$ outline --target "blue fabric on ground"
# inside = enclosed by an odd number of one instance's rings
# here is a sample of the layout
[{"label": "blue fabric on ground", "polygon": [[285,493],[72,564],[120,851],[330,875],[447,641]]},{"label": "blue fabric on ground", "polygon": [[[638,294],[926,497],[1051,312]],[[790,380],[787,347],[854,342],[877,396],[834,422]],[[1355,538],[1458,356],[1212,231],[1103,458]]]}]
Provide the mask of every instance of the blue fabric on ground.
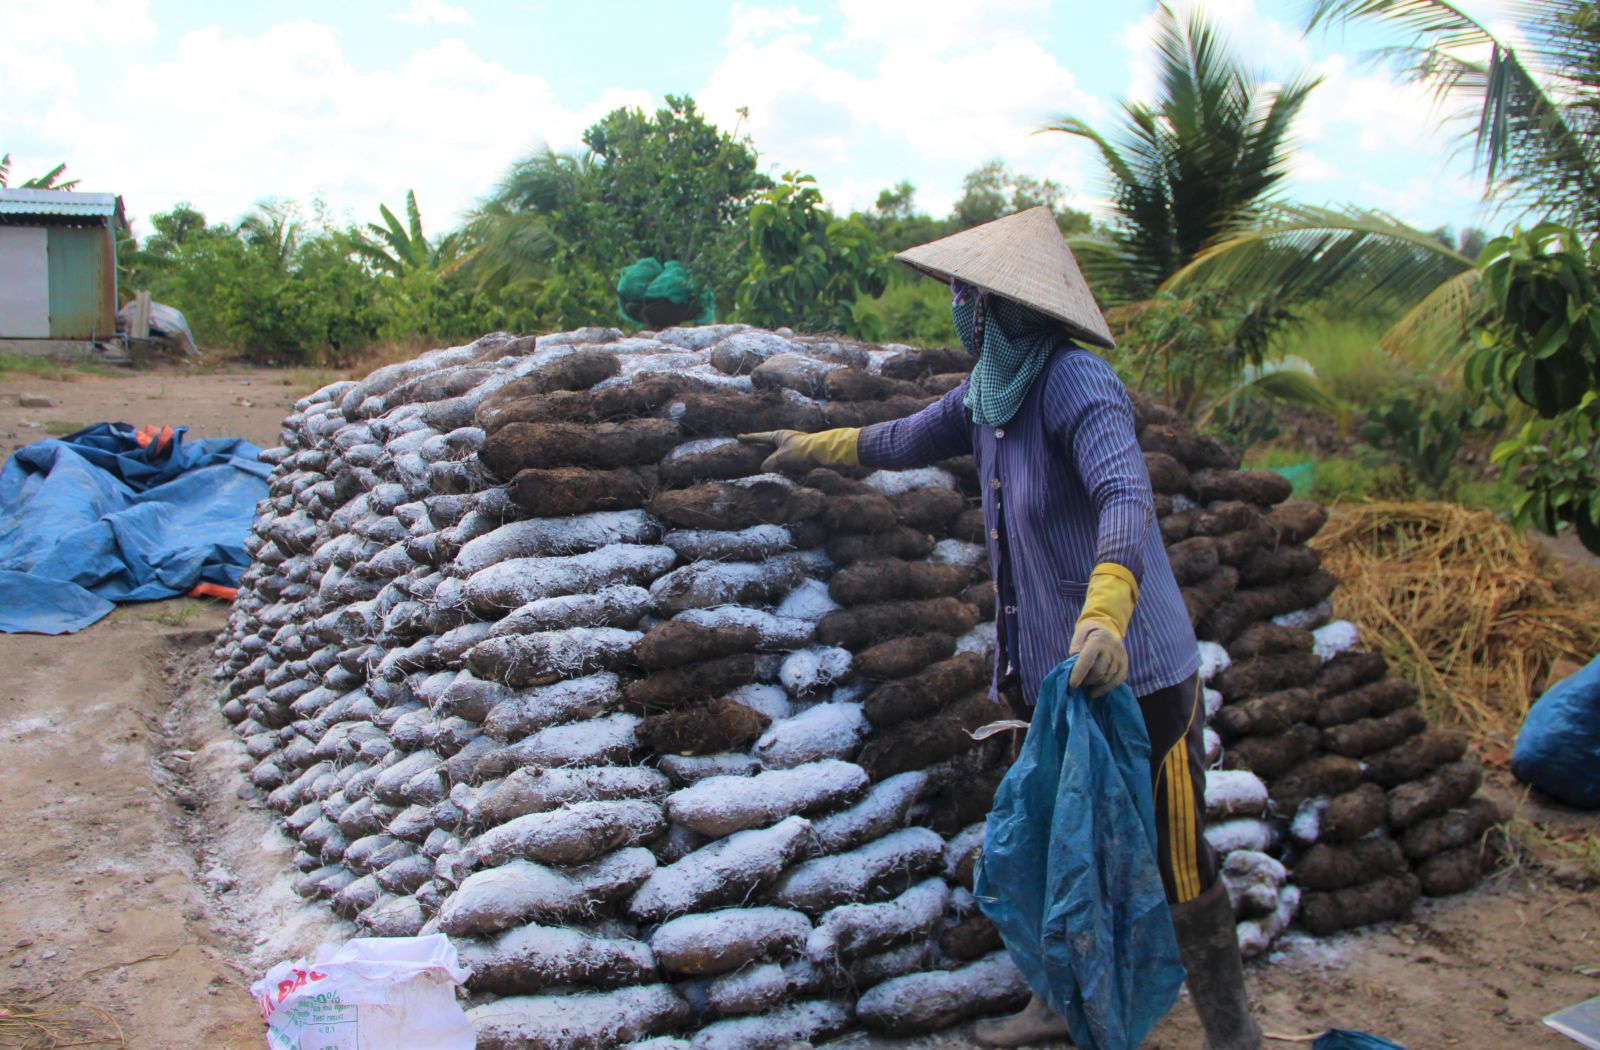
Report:
[{"label": "blue fabric on ground", "polygon": [[1600,808],[1600,655],[1585,667],[1550,687],[1532,706],[1518,733],[1510,765],[1517,778],[1568,804],[1587,809]]},{"label": "blue fabric on ground", "polygon": [[55,634],[76,632],[108,614],[114,603],[162,599],[185,593],[200,582],[235,587],[249,559],[243,547],[258,501],[265,497],[270,467],[258,461],[258,446],[234,437],[184,442],[185,427],[174,428],[169,442],[141,447],[132,425],[100,422],[64,438],[36,442],[15,452],[0,473],[0,631]]},{"label": "blue fabric on ground", "polygon": [[1074,659],[1069,658],[1046,676],[1025,742],[996,793],[974,888],[982,911],[994,921],[1010,954],[1036,994],[1066,1020],[1079,1050],[1132,1050],[1175,1003],[1185,976],[1156,860],[1157,839],[1150,776],[1150,744],[1136,699],[1125,685],[1094,701],[1066,685]]}]

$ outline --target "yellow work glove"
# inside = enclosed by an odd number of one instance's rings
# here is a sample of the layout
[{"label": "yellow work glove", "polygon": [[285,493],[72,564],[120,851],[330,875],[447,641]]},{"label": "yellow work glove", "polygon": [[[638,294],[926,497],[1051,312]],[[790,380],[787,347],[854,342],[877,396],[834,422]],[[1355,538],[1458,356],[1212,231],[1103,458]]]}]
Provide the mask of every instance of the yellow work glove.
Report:
[{"label": "yellow work glove", "polygon": [[859,428],[838,428],[810,434],[795,430],[778,430],[738,435],[743,442],[775,445],[777,450],[762,463],[763,471],[787,471],[798,472],[814,466],[859,465],[858,444]]},{"label": "yellow work glove", "polygon": [[1069,688],[1085,688],[1090,697],[1101,697],[1127,680],[1128,658],[1124,641],[1138,595],[1138,585],[1131,572],[1119,564],[1108,562],[1097,565],[1091,575],[1084,606],[1076,625],[1068,653],[1079,657],[1069,678]]}]

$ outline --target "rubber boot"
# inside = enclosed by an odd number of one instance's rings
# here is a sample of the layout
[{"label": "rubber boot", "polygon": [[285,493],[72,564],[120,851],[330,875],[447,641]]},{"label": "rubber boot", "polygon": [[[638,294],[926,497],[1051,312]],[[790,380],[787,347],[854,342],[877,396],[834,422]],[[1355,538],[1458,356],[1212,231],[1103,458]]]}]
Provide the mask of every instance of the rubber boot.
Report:
[{"label": "rubber boot", "polygon": [[1262,1031],[1251,1014],[1244,983],[1242,961],[1238,947],[1235,916],[1223,885],[1219,882],[1193,900],[1171,908],[1180,955],[1188,974],[1187,985],[1206,1036],[1205,1050],[1259,1050],[1263,1043]]},{"label": "rubber boot", "polygon": [[1066,1022],[1056,1014],[1037,996],[1033,996],[1023,1010],[1007,1017],[980,1021],[974,1027],[975,1038],[982,1046],[998,1048],[1014,1048],[1042,1042],[1071,1043]]}]

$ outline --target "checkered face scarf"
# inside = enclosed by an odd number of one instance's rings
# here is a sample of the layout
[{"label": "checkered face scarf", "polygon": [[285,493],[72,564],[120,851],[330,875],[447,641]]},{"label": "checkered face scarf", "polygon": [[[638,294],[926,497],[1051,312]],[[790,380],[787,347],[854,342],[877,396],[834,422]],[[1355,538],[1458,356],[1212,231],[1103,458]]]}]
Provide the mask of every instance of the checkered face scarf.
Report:
[{"label": "checkered face scarf", "polygon": [[1042,370],[1051,352],[1064,338],[1061,323],[1027,307],[953,280],[951,286],[953,295],[952,308],[955,327],[967,351],[977,357],[964,402],[978,424],[992,427],[1004,425],[1014,417],[1032,384]]}]

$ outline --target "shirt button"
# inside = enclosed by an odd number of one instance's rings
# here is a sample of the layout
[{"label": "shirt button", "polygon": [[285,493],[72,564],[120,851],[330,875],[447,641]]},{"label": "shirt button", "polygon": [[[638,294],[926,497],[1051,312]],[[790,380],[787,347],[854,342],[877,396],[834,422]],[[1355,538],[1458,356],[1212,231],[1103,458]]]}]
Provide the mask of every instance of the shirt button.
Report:
[{"label": "shirt button", "polygon": [[999,533],[997,528],[990,530],[990,538],[995,540],[999,540]]},{"label": "shirt button", "polygon": [[1003,439],[1005,435],[1005,432],[1003,428],[997,428],[995,432],[996,438]]},{"label": "shirt button", "polygon": [[1001,488],[1001,480],[997,477],[991,478],[991,489],[997,490]]}]

